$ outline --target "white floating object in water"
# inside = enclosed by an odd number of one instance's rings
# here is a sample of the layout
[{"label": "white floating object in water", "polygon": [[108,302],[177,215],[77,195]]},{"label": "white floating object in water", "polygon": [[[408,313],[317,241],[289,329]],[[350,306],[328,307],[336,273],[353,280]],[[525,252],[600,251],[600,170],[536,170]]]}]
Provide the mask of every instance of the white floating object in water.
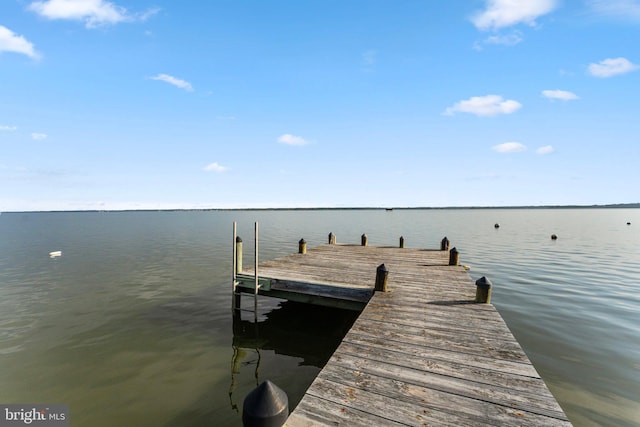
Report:
[{"label": "white floating object in water", "polygon": [[62,255],[62,251],[53,251],[49,253],[49,255],[51,258],[60,257]]}]

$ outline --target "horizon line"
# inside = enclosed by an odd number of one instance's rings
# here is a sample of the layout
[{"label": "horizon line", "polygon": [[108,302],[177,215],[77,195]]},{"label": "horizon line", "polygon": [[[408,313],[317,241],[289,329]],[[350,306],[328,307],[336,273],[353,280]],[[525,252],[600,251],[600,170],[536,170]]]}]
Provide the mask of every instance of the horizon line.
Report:
[{"label": "horizon line", "polygon": [[462,210],[485,209],[571,209],[608,208],[640,208],[640,202],[628,203],[590,204],[548,205],[517,205],[495,206],[390,206],[347,206],[339,207],[335,206],[331,207],[327,206],[307,207],[204,207],[164,208],[160,207],[156,208],[147,208],[97,209],[93,208],[89,209],[55,209],[33,210],[12,210],[0,211],[0,215],[3,213],[60,213],[67,212],[71,213],[76,212],[158,212],[197,211],[286,211],[297,210],[301,211],[308,210],[383,210],[389,211],[396,210]]}]

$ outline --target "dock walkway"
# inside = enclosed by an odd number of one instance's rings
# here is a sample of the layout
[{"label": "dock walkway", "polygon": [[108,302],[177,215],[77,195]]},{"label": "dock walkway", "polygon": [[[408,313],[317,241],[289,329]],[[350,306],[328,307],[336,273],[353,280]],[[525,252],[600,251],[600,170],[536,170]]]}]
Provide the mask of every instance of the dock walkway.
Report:
[{"label": "dock walkway", "polygon": [[[493,305],[473,303],[477,287],[462,266],[449,266],[449,251],[331,244],[311,249],[305,254],[296,254],[259,264],[259,275],[264,286],[259,292],[268,296],[270,291],[306,294],[303,298],[350,299],[366,306],[329,361],[319,374],[288,418],[286,426],[422,426],[427,425],[476,426],[571,426],[566,416]],[[388,292],[373,292],[377,266],[383,263],[389,269]]]}]

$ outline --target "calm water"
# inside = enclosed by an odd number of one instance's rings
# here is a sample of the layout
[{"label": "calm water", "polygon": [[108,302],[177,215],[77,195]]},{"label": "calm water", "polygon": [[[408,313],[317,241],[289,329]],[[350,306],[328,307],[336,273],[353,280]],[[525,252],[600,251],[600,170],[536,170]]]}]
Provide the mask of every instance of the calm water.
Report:
[{"label": "calm water", "polygon": [[[242,399],[260,382],[268,378],[287,391],[292,407],[298,402],[355,318],[354,313],[305,307],[266,298],[260,301],[260,322],[232,321],[230,290],[232,221],[238,221],[238,232],[245,241],[245,259],[252,259],[253,221],[260,221],[260,256],[263,260],[295,252],[299,238],[304,237],[310,247],[325,243],[329,231],[336,233],[339,242],[359,242],[359,236],[366,232],[372,245],[396,244],[401,234],[409,247],[436,247],[445,235],[458,248],[473,280],[485,274],[494,284],[493,301],[575,426],[640,426],[640,209],[510,210],[474,210],[237,211],[185,212],[6,213],[0,215],[0,403],[69,403],[73,426],[241,426]],[[60,249],[63,256],[51,259],[48,253]]]}]

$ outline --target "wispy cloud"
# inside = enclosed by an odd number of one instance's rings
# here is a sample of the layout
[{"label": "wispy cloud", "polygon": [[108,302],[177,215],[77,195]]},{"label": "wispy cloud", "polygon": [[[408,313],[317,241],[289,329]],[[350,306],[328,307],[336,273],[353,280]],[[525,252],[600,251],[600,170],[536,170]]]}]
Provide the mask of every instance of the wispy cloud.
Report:
[{"label": "wispy cloud", "polygon": [[16,126],[0,125],[0,131],[13,131],[17,130],[17,128]]},{"label": "wispy cloud", "polygon": [[48,136],[47,134],[41,133],[31,133],[31,136],[33,140],[43,140],[47,138]]},{"label": "wispy cloud", "polygon": [[562,90],[543,90],[542,93],[543,96],[550,99],[557,99],[565,101],[580,99],[577,95],[571,92]]},{"label": "wispy cloud", "polygon": [[24,37],[15,33],[6,27],[0,25],[0,52],[6,51],[7,52],[12,52],[26,55],[32,58],[37,59],[41,56],[35,49],[33,44]]},{"label": "wispy cloud", "polygon": [[537,154],[541,155],[545,155],[553,153],[555,151],[553,147],[550,145],[546,145],[548,146],[543,146],[538,148],[536,151]]},{"label": "wispy cloud", "polygon": [[589,8],[594,14],[606,17],[629,21],[636,21],[640,22],[640,0],[588,0],[587,4]]},{"label": "wispy cloud", "polygon": [[155,76],[149,78],[155,80],[162,81],[170,84],[187,91],[191,92],[194,90],[191,84],[184,80],[165,74],[159,74]]},{"label": "wispy cloud", "polygon": [[500,114],[510,114],[516,111],[522,107],[522,104],[514,100],[504,100],[502,96],[496,95],[485,95],[487,96],[473,97],[467,100],[463,100],[456,103],[451,107],[447,108],[444,113],[446,115],[452,115],[457,112],[474,114],[480,116],[494,116]]},{"label": "wispy cloud", "polygon": [[471,19],[472,23],[480,30],[495,30],[520,24],[524,24],[532,26],[536,24],[536,19],[553,11],[558,6],[558,0],[485,0],[485,9],[474,15]]},{"label": "wispy cloud", "polygon": [[499,144],[492,147],[493,150],[499,153],[510,153],[521,152],[526,150],[526,146],[518,142],[508,142]]},{"label": "wispy cloud", "polygon": [[152,8],[144,12],[136,14],[130,13],[126,8],[106,0],[46,0],[32,2],[28,8],[32,11],[48,19],[55,20],[72,20],[84,22],[87,28],[94,28],[107,25],[113,25],[122,22],[145,21],[151,16],[155,15],[160,9],[156,8]]},{"label": "wispy cloud", "polygon": [[277,142],[287,145],[297,146],[301,146],[309,144],[309,141],[306,140],[301,137],[290,134],[282,134],[277,140]]},{"label": "wispy cloud", "polygon": [[595,77],[605,78],[627,73],[638,70],[640,66],[634,64],[624,57],[620,57],[616,58],[608,58],[603,60],[598,63],[591,63],[588,67],[588,73]]},{"label": "wispy cloud", "polygon": [[223,173],[229,171],[230,169],[229,167],[223,166],[216,162],[214,162],[207,165],[202,169],[205,171],[210,172]]},{"label": "wispy cloud", "polygon": [[480,42],[476,42],[474,45],[474,49],[478,50],[482,50],[482,45],[495,45],[514,46],[518,44],[523,40],[520,32],[516,31],[512,33],[505,35],[498,35],[490,36]]}]

